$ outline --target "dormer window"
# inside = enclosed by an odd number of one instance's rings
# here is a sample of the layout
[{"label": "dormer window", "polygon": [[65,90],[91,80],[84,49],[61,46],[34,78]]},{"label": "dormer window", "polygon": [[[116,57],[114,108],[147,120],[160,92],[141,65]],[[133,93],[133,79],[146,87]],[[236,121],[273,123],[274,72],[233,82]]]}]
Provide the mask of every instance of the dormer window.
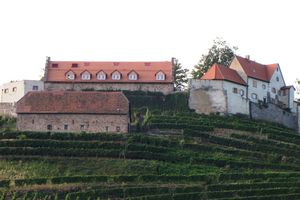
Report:
[{"label": "dormer window", "polygon": [[97,79],[100,80],[106,80],[106,73],[102,71],[100,71],[97,75]]},{"label": "dormer window", "polygon": [[161,71],[157,73],[156,76],[156,80],[165,80],[165,74]]},{"label": "dormer window", "polygon": [[138,76],[136,72],[132,71],[128,74],[128,79],[131,80],[137,80],[138,78]]},{"label": "dormer window", "polygon": [[66,73],[66,79],[69,80],[74,80],[75,79],[75,75],[74,72],[70,71]]},{"label": "dormer window", "polygon": [[120,72],[116,71],[115,70],[112,74],[112,80],[120,80],[121,79],[121,75]]},{"label": "dormer window", "polygon": [[84,80],[90,80],[91,79],[91,75],[88,71],[84,71],[81,75],[81,79]]}]

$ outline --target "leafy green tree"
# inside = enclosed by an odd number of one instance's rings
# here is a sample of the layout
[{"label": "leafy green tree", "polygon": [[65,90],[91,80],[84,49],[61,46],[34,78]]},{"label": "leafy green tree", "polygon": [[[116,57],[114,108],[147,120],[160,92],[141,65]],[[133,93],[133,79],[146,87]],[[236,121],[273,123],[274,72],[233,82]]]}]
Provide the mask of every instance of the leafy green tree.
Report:
[{"label": "leafy green tree", "polygon": [[174,82],[174,86],[177,91],[181,91],[185,88],[188,81],[187,74],[189,70],[182,67],[181,63],[179,63],[178,59],[174,59],[173,70]]},{"label": "leafy green tree", "polygon": [[226,41],[221,39],[222,38],[218,38],[213,41],[213,45],[209,50],[207,55],[203,54],[200,60],[197,65],[194,66],[194,68],[191,73],[194,79],[195,78],[201,78],[208,70],[213,64],[221,64],[225,66],[229,66],[233,58],[235,53],[234,51],[238,49],[237,47],[233,46],[229,46],[229,45]]}]

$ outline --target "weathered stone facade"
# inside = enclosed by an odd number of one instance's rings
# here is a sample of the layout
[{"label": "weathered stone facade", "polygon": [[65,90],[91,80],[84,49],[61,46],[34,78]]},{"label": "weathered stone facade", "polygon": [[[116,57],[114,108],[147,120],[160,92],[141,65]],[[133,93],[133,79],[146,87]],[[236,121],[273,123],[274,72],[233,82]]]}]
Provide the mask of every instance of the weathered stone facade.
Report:
[{"label": "weathered stone facade", "polygon": [[0,103],[0,115],[5,115],[14,116],[18,115],[16,113],[16,108],[15,103]]},{"label": "weathered stone facade", "polygon": [[249,115],[249,101],[240,94],[240,91],[246,91],[246,87],[242,85],[231,83],[233,82],[214,80],[205,80],[189,79],[189,94],[190,92],[189,101],[189,107],[194,110],[198,113],[203,113],[208,114],[212,113],[229,114],[237,114],[237,113]]},{"label": "weathered stone facade", "polygon": [[18,114],[17,123],[17,129],[25,131],[42,131],[65,132],[119,132],[124,133],[128,132],[128,115],[110,115],[88,114]]},{"label": "weathered stone facade", "polygon": [[45,90],[53,91],[56,90],[75,90],[77,91],[89,89],[98,90],[110,91],[115,90],[120,90],[139,91],[163,92],[161,93],[165,94],[169,94],[173,92],[174,88],[173,83],[120,83],[61,83],[49,82],[45,82]]},{"label": "weathered stone facade", "polygon": [[276,105],[270,103],[265,106],[250,102],[250,115],[252,119],[261,120],[278,123],[290,128],[297,130],[298,130],[298,117],[296,113],[292,113],[284,110],[280,108]]},{"label": "weathered stone facade", "polygon": [[41,92],[29,92],[18,102],[16,107],[17,117],[17,129],[23,131],[42,131],[65,132],[120,132],[124,133],[129,131],[128,128],[130,121],[129,114],[129,102],[125,95],[121,92],[110,92],[88,91],[45,91]]}]

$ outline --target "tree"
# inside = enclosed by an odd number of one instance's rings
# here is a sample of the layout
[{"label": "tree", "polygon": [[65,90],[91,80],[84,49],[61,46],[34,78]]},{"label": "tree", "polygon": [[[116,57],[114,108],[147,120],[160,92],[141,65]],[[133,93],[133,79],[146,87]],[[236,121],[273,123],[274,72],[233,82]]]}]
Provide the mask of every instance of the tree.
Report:
[{"label": "tree", "polygon": [[192,69],[192,74],[193,78],[201,78],[208,70],[213,64],[221,64],[225,66],[229,66],[229,65],[232,60],[234,56],[234,51],[238,49],[237,47],[233,46],[231,47],[226,41],[221,38],[218,38],[213,41],[213,45],[209,50],[207,55],[203,54],[200,60],[197,65],[195,65],[193,71]]},{"label": "tree", "polygon": [[176,90],[181,91],[185,88],[188,81],[187,75],[188,69],[183,69],[181,65],[181,63],[179,63],[178,59],[174,59],[173,70],[174,81],[174,85]]}]

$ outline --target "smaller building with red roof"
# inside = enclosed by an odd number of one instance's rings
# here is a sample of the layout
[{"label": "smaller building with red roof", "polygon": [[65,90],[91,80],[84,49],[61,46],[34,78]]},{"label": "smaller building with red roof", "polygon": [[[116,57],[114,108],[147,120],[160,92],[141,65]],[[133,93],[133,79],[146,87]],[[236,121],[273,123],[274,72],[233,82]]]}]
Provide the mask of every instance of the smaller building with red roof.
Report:
[{"label": "smaller building with red roof", "polygon": [[125,95],[121,92],[107,92],[85,91],[43,91],[39,92],[29,92],[17,102],[16,110],[17,114],[17,129],[23,131],[36,131],[71,132],[128,132],[129,120],[129,102]]},{"label": "smaller building with red roof", "polygon": [[235,56],[229,67],[215,64],[198,80],[194,79],[190,80],[190,108],[194,109],[200,113],[222,113],[235,114],[239,113],[243,114],[250,115],[250,102],[267,104],[271,103],[280,107],[280,108],[292,110],[294,105],[294,87],[286,86],[279,64],[272,64],[264,65],[251,60],[250,57],[243,58],[239,56]]}]

